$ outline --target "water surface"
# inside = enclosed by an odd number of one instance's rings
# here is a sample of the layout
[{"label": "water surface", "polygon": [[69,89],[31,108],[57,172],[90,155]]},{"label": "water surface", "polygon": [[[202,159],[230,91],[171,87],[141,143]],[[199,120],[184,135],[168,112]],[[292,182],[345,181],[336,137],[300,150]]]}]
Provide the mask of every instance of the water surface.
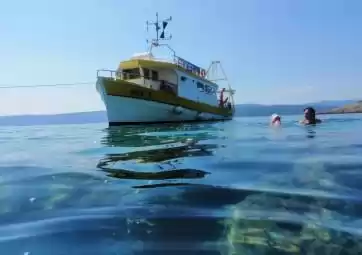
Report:
[{"label": "water surface", "polygon": [[55,254],[226,254],[358,254],[362,249],[361,241],[362,229],[362,156],[361,115],[322,116],[324,123],[318,126],[305,127],[297,124],[298,116],[283,117],[282,128],[269,128],[268,117],[246,118],[237,118],[233,121],[218,123],[107,128],[107,123],[102,124],[14,127],[0,127],[0,247],[3,254]]}]

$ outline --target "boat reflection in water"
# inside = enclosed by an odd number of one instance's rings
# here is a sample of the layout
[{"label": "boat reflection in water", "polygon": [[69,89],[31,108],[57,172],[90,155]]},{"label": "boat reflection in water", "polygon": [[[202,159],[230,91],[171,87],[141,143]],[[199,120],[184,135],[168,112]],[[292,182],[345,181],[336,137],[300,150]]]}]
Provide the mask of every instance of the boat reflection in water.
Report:
[{"label": "boat reflection in water", "polygon": [[[209,173],[200,169],[184,168],[182,166],[182,158],[191,157],[213,156],[212,150],[217,148],[217,145],[203,144],[197,144],[197,138],[189,139],[172,139],[168,137],[169,141],[178,141],[180,145],[164,148],[158,148],[146,150],[140,150],[122,153],[114,153],[108,154],[98,163],[97,167],[99,168],[110,176],[122,179],[129,179],[156,180],[183,179],[202,178]],[[118,168],[113,168],[111,164],[118,163],[123,163],[131,161],[137,162],[138,166],[151,163],[160,170],[151,172],[143,171],[133,171],[132,169]],[[142,135],[136,134],[133,135],[129,134],[124,141],[125,143],[130,142],[133,146],[132,137],[136,140],[144,141],[148,139],[148,137],[142,137]],[[154,137],[147,141],[152,145],[159,145],[162,141],[160,138]],[[116,140],[119,145],[123,142],[112,136],[112,131],[109,136],[105,139],[107,142]]]}]

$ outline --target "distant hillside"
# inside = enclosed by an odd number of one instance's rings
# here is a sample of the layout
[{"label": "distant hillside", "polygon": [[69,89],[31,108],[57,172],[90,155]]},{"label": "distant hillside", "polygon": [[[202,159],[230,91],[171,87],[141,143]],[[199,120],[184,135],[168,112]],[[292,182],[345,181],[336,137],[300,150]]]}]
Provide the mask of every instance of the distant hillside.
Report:
[{"label": "distant hillside", "polygon": [[323,101],[315,102],[311,104],[322,106],[325,107],[340,107],[345,105],[354,103],[358,101],[359,100],[324,100]]},{"label": "distant hillside", "polygon": [[331,109],[322,113],[326,114],[335,114],[352,113],[362,113],[362,101],[359,101],[354,103],[345,105],[341,107]]},{"label": "distant hillside", "polygon": [[62,114],[46,115],[28,115],[6,116],[0,116],[0,125],[7,126],[11,125],[12,126],[18,126],[39,125],[43,125],[66,124],[77,124],[92,123],[96,123],[107,122],[107,116],[105,111],[95,111],[91,112],[69,113]]}]

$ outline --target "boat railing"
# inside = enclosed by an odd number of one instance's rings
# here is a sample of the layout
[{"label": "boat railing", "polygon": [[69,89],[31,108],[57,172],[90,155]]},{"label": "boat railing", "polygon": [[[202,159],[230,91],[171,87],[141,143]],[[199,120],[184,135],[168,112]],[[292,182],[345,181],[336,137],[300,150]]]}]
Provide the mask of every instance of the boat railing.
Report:
[{"label": "boat railing", "polygon": [[123,79],[125,77],[129,77],[127,80],[143,78],[147,78],[146,77],[141,75],[142,74],[135,74],[135,77],[133,78],[129,78],[133,75],[124,71],[113,70],[105,69],[100,69],[98,70],[97,71],[97,78],[100,77],[113,80],[119,79]]},{"label": "boat railing", "polygon": [[98,70],[97,71],[97,78],[100,77],[111,79],[115,79],[121,77],[121,76],[123,72],[121,71],[106,69],[100,69]]},{"label": "boat railing", "polygon": [[[107,79],[114,80],[121,79],[123,79],[121,78],[128,74],[125,72],[113,70],[105,69],[101,69],[97,70],[97,78],[100,77]],[[156,80],[152,80],[158,82],[160,85],[160,90],[168,92],[175,94],[177,94],[177,84],[172,83],[166,80],[160,79]],[[144,85],[146,80],[150,80],[150,77],[148,76],[137,75],[136,79],[143,78],[144,78],[143,83]],[[131,79],[126,79],[129,80]]]}]

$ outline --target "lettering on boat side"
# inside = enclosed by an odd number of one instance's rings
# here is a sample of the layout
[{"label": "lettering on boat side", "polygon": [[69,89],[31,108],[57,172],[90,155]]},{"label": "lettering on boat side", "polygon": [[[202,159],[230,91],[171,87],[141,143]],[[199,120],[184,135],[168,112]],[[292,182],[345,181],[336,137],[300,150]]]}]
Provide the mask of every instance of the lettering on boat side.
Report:
[{"label": "lettering on boat side", "polygon": [[206,70],[191,63],[182,58],[178,57],[176,57],[177,62],[177,66],[178,65],[187,70],[200,76],[202,76],[203,72],[204,74]]}]

